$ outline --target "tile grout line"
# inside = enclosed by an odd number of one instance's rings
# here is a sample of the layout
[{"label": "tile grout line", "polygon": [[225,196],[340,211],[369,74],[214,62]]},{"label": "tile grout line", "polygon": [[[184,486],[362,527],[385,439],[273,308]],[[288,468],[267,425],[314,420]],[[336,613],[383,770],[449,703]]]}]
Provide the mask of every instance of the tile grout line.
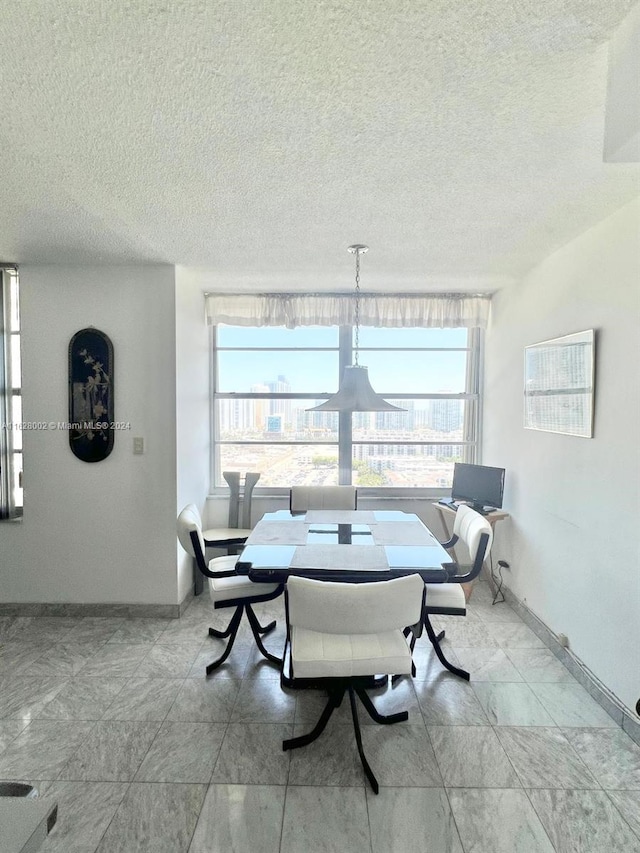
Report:
[{"label": "tile grout line", "polygon": [[[569,747],[571,752],[575,755],[579,762],[592,777],[595,781],[598,787],[596,788],[584,788],[576,789],[560,788],[557,790],[602,790],[602,786],[599,780],[582,759],[580,755],[563,732],[560,726],[556,725],[552,726],[539,727],[535,726],[509,726],[503,727],[495,726],[495,733],[510,761],[512,761],[506,749],[502,743],[499,733],[499,729],[510,728],[540,730],[551,728],[557,729],[559,734],[562,736]],[[517,775],[521,782],[523,790],[525,788],[524,781],[519,774],[515,765],[511,762]],[[533,785],[528,787],[538,790]]]},{"label": "tile grout line", "polygon": [[120,801],[111,818],[108,822],[98,842],[93,851],[93,853],[97,853],[110,827],[114,821],[131,788],[132,782],[131,780],[126,784],[126,788]]},{"label": "tile grout line", "polygon": [[[529,794],[528,789],[523,788],[525,795],[533,810],[541,826],[543,831],[548,839],[551,847],[557,853],[557,847],[553,843],[545,827],[541,817],[532,800]],[[550,790],[559,790],[557,789],[547,789]]]},{"label": "tile grout line", "polygon": [[629,828],[632,834],[640,840],[640,831],[636,832],[636,831],[619,809],[617,805],[610,795],[610,790],[602,788],[609,801],[612,805],[614,809],[624,822]]},{"label": "tile grout line", "polygon": [[448,788],[444,784],[444,779],[443,781],[443,789],[449,808],[450,815],[456,830],[457,836],[460,842],[460,845],[464,853],[469,853],[469,852],[463,840],[462,834],[458,825],[458,822],[449,796],[449,792]]}]

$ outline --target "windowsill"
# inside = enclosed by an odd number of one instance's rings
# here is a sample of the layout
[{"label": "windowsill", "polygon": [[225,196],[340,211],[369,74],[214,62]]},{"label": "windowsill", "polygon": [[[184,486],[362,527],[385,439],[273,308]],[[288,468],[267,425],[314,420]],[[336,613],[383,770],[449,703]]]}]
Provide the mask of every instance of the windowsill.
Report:
[{"label": "windowsill", "polygon": [[[358,499],[389,501],[400,500],[404,501],[411,500],[426,500],[435,501],[450,495],[450,490],[442,489],[408,489],[404,490],[398,489],[379,490],[357,487]],[[265,489],[261,491],[255,489],[252,496],[252,501],[285,499],[289,499],[289,488],[275,490]],[[229,500],[229,489],[220,488],[207,495],[207,500]]]}]

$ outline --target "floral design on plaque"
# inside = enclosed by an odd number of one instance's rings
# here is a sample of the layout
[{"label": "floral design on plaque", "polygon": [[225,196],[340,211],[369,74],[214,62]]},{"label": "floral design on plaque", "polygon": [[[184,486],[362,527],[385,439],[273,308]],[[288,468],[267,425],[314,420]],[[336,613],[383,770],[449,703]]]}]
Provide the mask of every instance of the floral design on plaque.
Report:
[{"label": "floral design on plaque", "polygon": [[92,462],[101,461],[107,457],[113,448],[114,439],[113,384],[113,346],[107,335],[96,329],[89,328],[77,332],[71,340],[69,348],[69,440],[72,451],[81,461]]}]

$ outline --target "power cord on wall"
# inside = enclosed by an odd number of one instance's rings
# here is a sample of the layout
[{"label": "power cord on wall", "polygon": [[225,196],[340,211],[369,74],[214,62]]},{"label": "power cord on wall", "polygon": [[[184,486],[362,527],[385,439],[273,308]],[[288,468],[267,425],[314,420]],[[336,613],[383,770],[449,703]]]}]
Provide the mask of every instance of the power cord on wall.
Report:
[{"label": "power cord on wall", "polygon": [[499,603],[505,602],[505,598],[502,589],[503,583],[502,568],[509,568],[509,564],[503,560],[498,560],[497,563],[498,568],[496,577],[496,572],[494,568],[493,555],[490,555],[490,574],[495,587],[495,593],[492,601],[492,605]]}]

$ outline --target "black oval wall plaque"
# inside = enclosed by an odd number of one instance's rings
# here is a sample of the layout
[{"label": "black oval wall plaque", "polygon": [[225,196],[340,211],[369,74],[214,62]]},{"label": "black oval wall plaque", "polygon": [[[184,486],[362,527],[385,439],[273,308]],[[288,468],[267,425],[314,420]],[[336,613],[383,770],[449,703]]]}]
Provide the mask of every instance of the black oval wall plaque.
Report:
[{"label": "black oval wall plaque", "polygon": [[71,449],[75,456],[84,462],[97,462],[106,458],[113,449],[114,438],[113,359],[113,345],[106,334],[94,328],[86,328],[77,332],[72,338],[69,345],[69,441]]}]

